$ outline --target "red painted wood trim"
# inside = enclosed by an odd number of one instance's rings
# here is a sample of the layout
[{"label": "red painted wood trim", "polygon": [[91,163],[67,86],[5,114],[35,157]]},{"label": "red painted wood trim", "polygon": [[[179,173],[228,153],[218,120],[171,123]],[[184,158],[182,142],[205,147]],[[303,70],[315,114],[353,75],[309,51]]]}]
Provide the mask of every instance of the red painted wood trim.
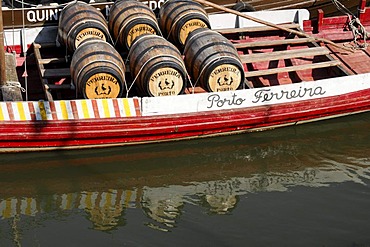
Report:
[{"label": "red painted wood trim", "polygon": [[11,122],[0,126],[0,147],[41,147],[77,146],[103,144],[158,141],[216,134],[226,132],[258,129],[264,127],[272,127],[279,125],[318,118],[361,111],[370,110],[370,89],[359,92],[337,97],[333,97],[279,105],[258,107],[247,109],[232,110],[220,112],[207,112],[166,116],[122,118],[99,120],[57,121],[33,122],[27,123],[17,122],[16,126]]}]

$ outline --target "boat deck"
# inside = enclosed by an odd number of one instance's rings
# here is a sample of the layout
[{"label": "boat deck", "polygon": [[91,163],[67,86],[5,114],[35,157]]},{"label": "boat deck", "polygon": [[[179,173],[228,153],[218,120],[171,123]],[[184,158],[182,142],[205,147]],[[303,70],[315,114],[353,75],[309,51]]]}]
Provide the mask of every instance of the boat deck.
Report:
[{"label": "boat deck", "polygon": [[[318,43],[312,38],[301,38],[290,34],[286,35],[281,30],[271,30],[268,28],[245,28],[238,30],[222,30],[221,33],[230,38],[238,50],[246,72],[246,77],[249,87],[260,87],[302,82],[303,81],[311,81],[345,75],[349,73],[342,67],[340,60],[333,56],[333,52],[326,47]],[[295,23],[283,26],[290,28],[299,28]]]},{"label": "boat deck", "polygon": [[[246,87],[253,88],[296,83],[363,73],[370,72],[370,48],[362,38],[357,40],[360,44],[367,47],[360,49],[355,49],[353,32],[347,26],[349,20],[347,16],[324,18],[321,11],[318,18],[312,21],[304,21],[303,31],[297,23],[291,23],[281,24],[282,27],[304,32],[312,36],[303,37],[268,26],[224,29],[216,30],[231,41],[237,49],[244,67],[246,78]],[[46,44],[34,43],[28,51],[27,59],[19,60],[17,71],[22,86],[28,88],[28,100],[43,100],[72,99],[81,98],[76,94],[75,87],[71,82],[69,68],[69,61],[64,48],[57,48],[55,44],[45,43]],[[365,29],[370,33],[370,19],[368,15],[360,17]],[[313,37],[325,38],[336,43],[337,47],[317,40]],[[188,87],[185,93],[204,92],[199,86],[194,88]],[[129,96],[137,96],[134,90],[129,92]],[[342,49],[338,47],[353,48],[352,51]],[[126,73],[127,81],[130,81],[130,73]],[[24,66],[27,61],[27,72]]]}]

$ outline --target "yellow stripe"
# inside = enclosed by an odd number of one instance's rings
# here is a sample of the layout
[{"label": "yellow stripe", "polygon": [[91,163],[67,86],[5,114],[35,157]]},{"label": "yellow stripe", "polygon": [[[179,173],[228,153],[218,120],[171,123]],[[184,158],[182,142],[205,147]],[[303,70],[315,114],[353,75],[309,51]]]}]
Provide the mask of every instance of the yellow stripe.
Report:
[{"label": "yellow stripe", "polygon": [[66,102],[64,101],[60,101],[60,106],[62,115],[62,119],[68,119],[68,110],[67,112]]},{"label": "yellow stripe", "polygon": [[70,193],[66,195],[66,209],[72,209],[73,198],[73,194]]},{"label": "yellow stripe", "polygon": [[129,100],[127,98],[123,98],[123,103],[125,114],[125,116],[131,116],[130,108],[129,104]]},{"label": "yellow stripe", "polygon": [[5,202],[5,208],[2,214],[3,218],[10,218],[12,214],[12,208],[11,199],[6,199]]},{"label": "yellow stripe", "polygon": [[4,120],[4,118],[3,109],[2,109],[4,105],[5,104],[1,104],[0,107],[1,105],[0,110],[0,120]]},{"label": "yellow stripe", "polygon": [[102,102],[104,113],[105,117],[108,117],[109,119],[110,115],[108,103],[108,100],[107,99],[103,99]]},{"label": "yellow stripe", "polygon": [[92,209],[92,193],[90,192],[86,192],[85,204],[87,209]]},{"label": "yellow stripe", "polygon": [[40,112],[41,118],[43,120],[47,120],[47,117],[44,103],[43,101],[39,101],[38,104]]},{"label": "yellow stripe", "polygon": [[21,102],[17,102],[16,105],[17,103],[17,107],[19,115],[20,120],[26,120],[25,112],[23,103]]},{"label": "yellow stripe", "polygon": [[108,192],[107,191],[106,195],[104,208],[108,209],[111,208],[112,204],[112,194]]},{"label": "yellow stripe", "polygon": [[130,190],[126,190],[125,193],[125,197],[124,204],[126,208],[128,207],[131,200],[132,195],[132,191]]},{"label": "yellow stripe", "polygon": [[32,215],[32,198],[26,198],[26,202],[25,215],[29,215],[28,216]]},{"label": "yellow stripe", "polygon": [[86,100],[81,100],[83,101],[79,101],[81,102],[81,106],[83,113],[84,118],[90,118],[89,113],[89,111]]}]

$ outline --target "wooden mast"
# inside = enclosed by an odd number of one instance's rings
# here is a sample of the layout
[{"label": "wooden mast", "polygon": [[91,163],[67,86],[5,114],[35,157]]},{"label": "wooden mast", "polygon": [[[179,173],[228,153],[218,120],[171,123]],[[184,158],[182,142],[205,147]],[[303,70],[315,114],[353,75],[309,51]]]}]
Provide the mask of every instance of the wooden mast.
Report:
[{"label": "wooden mast", "polygon": [[5,85],[6,81],[6,77],[5,62],[5,58],[4,41],[4,36],[3,25],[2,6],[2,0],[0,0],[0,87]]}]

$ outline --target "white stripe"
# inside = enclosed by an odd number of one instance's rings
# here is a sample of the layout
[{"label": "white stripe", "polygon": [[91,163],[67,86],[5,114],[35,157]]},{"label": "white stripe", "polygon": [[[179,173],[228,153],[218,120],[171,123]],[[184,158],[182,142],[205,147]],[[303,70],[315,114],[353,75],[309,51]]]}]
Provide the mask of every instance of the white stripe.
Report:
[{"label": "white stripe", "polygon": [[42,120],[41,114],[40,113],[40,109],[38,103],[39,102],[32,102],[32,103],[34,107],[35,112],[36,120]]},{"label": "white stripe", "polygon": [[84,100],[86,101],[89,115],[90,118],[95,118],[95,115],[92,102],[91,100]]},{"label": "white stripe", "polygon": [[[14,116],[14,120],[24,120],[24,119],[21,119],[21,115],[18,107],[19,103],[12,102],[11,105],[13,112]],[[24,102],[22,102],[23,112],[24,110],[25,120],[32,120],[31,119],[28,103]]]},{"label": "white stripe", "polygon": [[17,215],[16,208],[17,210],[17,202],[18,200],[14,198],[12,199],[11,200],[11,205],[10,203],[11,207],[11,217],[15,217],[13,216]]},{"label": "white stripe", "polygon": [[4,217],[3,215],[5,210],[6,204],[6,200],[1,200],[0,203],[0,215],[3,220]]},{"label": "white stripe", "polygon": [[104,204],[105,205],[107,201],[106,196],[107,198],[107,192],[102,192],[101,195],[101,199],[99,203],[99,207],[102,208],[104,208]]},{"label": "white stripe", "polygon": [[[88,117],[85,117],[85,114],[82,106],[83,102],[84,101],[77,100],[79,101],[75,101],[78,115],[78,118],[81,119],[89,118],[91,115],[89,110],[88,112]],[[85,102],[88,103],[88,101]]]},{"label": "white stripe", "polygon": [[46,112],[47,120],[53,120],[52,115],[51,109],[50,106],[50,102],[46,101],[44,101],[44,105]]},{"label": "white stripe", "polygon": [[101,100],[96,100],[98,108],[98,110],[100,118],[105,118],[105,115],[104,108],[103,104]]},{"label": "white stripe", "polygon": [[61,197],[62,201],[60,207],[61,209],[65,210],[68,202],[67,201],[68,195],[66,194],[62,194]]},{"label": "white stripe", "polygon": [[117,190],[113,190],[111,191],[112,197],[111,195],[112,203],[111,203],[113,206],[116,205],[117,197]]},{"label": "white stripe", "polygon": [[99,195],[99,193],[97,192],[91,192],[91,205],[93,209],[95,206],[96,201]]},{"label": "white stripe", "polygon": [[138,101],[140,107],[140,100],[139,102],[138,98],[132,98],[134,99],[129,99],[129,101],[130,111],[132,116],[136,116],[137,115],[136,112],[135,103],[133,102]]},{"label": "white stripe", "polygon": [[[57,115],[58,120],[59,119],[66,119],[63,116],[63,111],[61,105],[61,103],[62,101],[54,101]],[[74,119],[72,111],[72,107],[71,106],[70,101],[63,101],[65,103],[67,115],[67,119]]]},{"label": "white stripe", "polygon": [[28,206],[27,202],[27,198],[23,198],[21,201],[20,209],[20,213],[24,215],[26,215],[26,211]]},{"label": "white stripe", "polygon": [[85,202],[86,200],[87,195],[85,194],[88,192],[81,192],[80,197],[80,202],[78,206],[79,209],[85,209],[87,206]]},{"label": "white stripe", "polygon": [[117,99],[117,100],[119,111],[120,116],[122,117],[126,116],[124,107],[124,103],[122,102],[126,99],[121,98]]},{"label": "white stripe", "polygon": [[31,118],[32,120],[30,111],[29,107],[29,104],[26,102],[22,102],[23,108],[24,108],[24,112],[26,120],[31,120]]},{"label": "white stripe", "polygon": [[61,111],[60,102],[61,101],[55,101],[55,103],[54,101],[55,105],[57,117],[58,120],[63,119]]},{"label": "white stripe", "polygon": [[6,103],[5,102],[1,102],[2,113],[4,118],[4,120],[10,120],[9,114]]},{"label": "white stripe", "polygon": [[[52,116],[49,102],[47,101],[45,101],[43,102],[46,114],[47,121],[48,120],[52,120]],[[36,116],[37,121],[38,120],[42,120],[41,111],[40,112],[39,102],[33,102],[34,107]]]},{"label": "white stripe", "polygon": [[108,102],[108,108],[110,113],[110,117],[116,117],[115,112],[113,101],[113,99],[109,99]]},{"label": "white stripe", "polygon": [[16,103],[12,102],[11,105],[13,112],[14,121],[15,120],[20,120],[20,116],[18,108]]},{"label": "white stripe", "polygon": [[38,212],[37,207],[37,203],[35,198],[32,198],[31,207],[32,216],[36,216],[34,215]]}]

